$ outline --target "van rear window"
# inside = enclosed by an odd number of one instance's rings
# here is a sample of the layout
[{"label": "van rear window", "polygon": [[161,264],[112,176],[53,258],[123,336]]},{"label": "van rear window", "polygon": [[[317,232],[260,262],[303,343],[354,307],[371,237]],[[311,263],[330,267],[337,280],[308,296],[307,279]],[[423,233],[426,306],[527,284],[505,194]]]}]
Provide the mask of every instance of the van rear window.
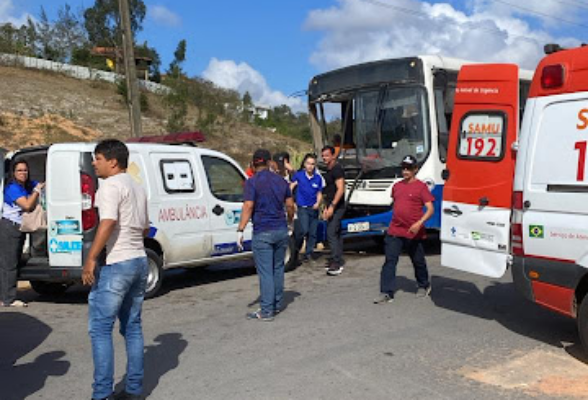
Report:
[{"label": "van rear window", "polygon": [[505,142],[506,130],[506,116],[504,113],[495,111],[476,111],[466,114],[462,119],[460,125],[459,143],[457,149],[459,159],[466,159],[498,161],[502,159],[505,153],[503,143]]}]

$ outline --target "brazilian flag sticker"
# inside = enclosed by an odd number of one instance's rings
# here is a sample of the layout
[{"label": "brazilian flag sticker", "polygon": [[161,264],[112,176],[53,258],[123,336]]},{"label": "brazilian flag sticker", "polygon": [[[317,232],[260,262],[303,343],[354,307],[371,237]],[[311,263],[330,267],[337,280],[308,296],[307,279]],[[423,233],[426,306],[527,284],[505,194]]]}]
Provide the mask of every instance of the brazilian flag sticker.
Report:
[{"label": "brazilian flag sticker", "polygon": [[530,225],[529,228],[529,236],[532,238],[544,238],[544,229],[543,225]]}]

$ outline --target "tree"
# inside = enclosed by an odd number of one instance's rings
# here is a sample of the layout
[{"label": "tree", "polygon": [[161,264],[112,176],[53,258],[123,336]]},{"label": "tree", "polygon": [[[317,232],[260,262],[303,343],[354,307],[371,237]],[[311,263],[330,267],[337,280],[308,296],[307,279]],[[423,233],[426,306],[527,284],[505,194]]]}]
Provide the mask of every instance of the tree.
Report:
[{"label": "tree", "polygon": [[87,44],[87,40],[86,33],[83,26],[81,15],[77,14],[73,12],[70,5],[66,3],[58,9],[58,15],[57,19],[53,25],[53,31],[54,35],[52,47],[56,49],[57,53],[62,55],[66,60],[71,61],[73,52],[77,49],[84,48]]},{"label": "tree", "polygon": [[185,39],[184,39],[179,42],[177,47],[174,53],[174,60],[170,64],[168,72],[173,78],[178,78],[184,75],[182,68],[183,64],[185,61],[186,57],[187,43]]},{"label": "tree", "polygon": [[244,108],[247,109],[253,106],[253,103],[252,98],[249,92],[247,90],[243,96],[242,100]]},{"label": "tree", "polygon": [[59,61],[63,57],[54,47],[54,28],[43,6],[41,6],[39,17],[39,21],[36,25],[36,29],[38,34],[39,48],[39,56],[48,60],[55,60]]},{"label": "tree", "polygon": [[[94,6],[85,10],[84,15],[84,25],[87,32],[89,41],[95,46],[104,46],[119,47],[122,42],[122,32],[120,26],[120,14],[118,0],[95,0]],[[129,2],[131,21],[131,29],[134,37],[136,37],[136,33],[141,31],[143,22],[146,15],[146,6],[143,0],[130,0]]]}]

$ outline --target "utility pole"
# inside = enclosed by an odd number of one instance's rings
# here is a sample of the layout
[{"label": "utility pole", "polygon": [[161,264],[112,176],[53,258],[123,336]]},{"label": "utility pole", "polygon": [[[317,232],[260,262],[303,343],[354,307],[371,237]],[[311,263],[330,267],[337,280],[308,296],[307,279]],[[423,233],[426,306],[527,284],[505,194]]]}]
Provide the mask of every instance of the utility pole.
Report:
[{"label": "utility pole", "polygon": [[125,73],[127,88],[127,101],[129,109],[131,128],[131,136],[136,137],[142,136],[142,130],[139,87],[138,85],[134,52],[134,42],[131,27],[130,13],[128,0],[119,0],[119,6],[122,29],[123,49],[123,55],[125,67]]}]

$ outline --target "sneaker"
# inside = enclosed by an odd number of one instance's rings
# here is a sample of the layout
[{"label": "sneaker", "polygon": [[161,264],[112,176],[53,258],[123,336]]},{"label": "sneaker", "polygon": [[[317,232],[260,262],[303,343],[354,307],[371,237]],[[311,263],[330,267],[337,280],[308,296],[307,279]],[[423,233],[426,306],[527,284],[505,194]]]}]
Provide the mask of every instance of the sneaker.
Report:
[{"label": "sneaker", "polygon": [[417,289],[416,296],[418,298],[422,298],[430,296],[432,289],[431,290],[431,285],[430,285],[426,287],[420,287]]},{"label": "sneaker", "polygon": [[387,293],[381,293],[380,296],[374,299],[374,304],[381,304],[392,303],[394,300],[394,296]]},{"label": "sneaker", "polygon": [[299,262],[302,264],[307,264],[310,260],[309,256],[305,255],[303,255],[302,257],[301,255]]},{"label": "sneaker", "polygon": [[327,274],[331,276],[335,276],[340,275],[343,271],[343,267],[335,263],[333,263],[327,270]]},{"label": "sneaker", "polygon": [[14,307],[21,308],[28,307],[28,304],[20,300],[16,300],[11,303],[7,304],[6,303],[2,303],[2,306],[5,307]]},{"label": "sneaker", "polygon": [[270,322],[274,320],[274,316],[270,315],[264,316],[261,312],[261,310],[256,310],[258,311],[252,312],[247,314],[247,319],[261,321],[266,322]]}]

